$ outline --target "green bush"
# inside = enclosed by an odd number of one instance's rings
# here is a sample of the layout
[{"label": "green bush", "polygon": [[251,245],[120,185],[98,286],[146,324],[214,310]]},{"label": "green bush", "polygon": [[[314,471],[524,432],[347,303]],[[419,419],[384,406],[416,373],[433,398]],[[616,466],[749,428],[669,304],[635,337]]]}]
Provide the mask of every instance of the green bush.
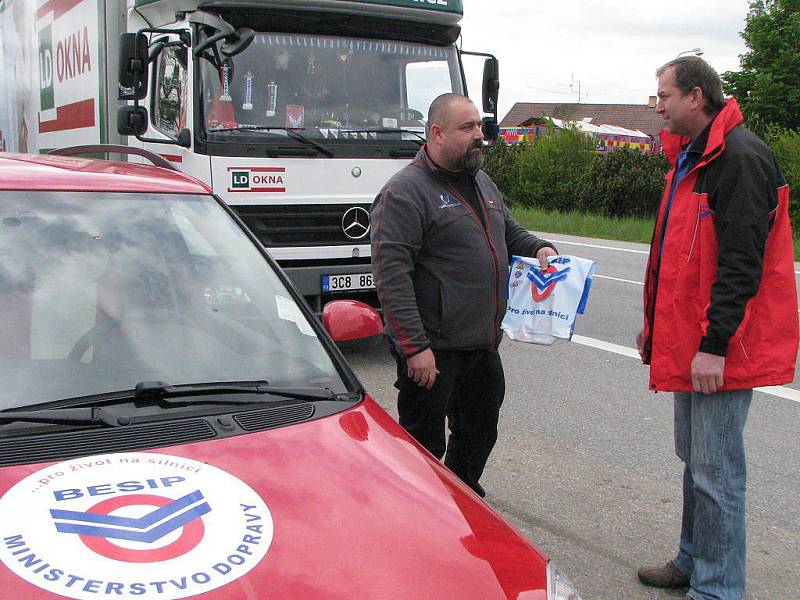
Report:
[{"label": "green bush", "polygon": [[513,204],[517,191],[516,187],[518,179],[519,156],[527,143],[509,145],[501,137],[486,151],[484,169],[499,188],[507,204]]},{"label": "green bush", "polygon": [[786,178],[790,188],[790,213],[792,222],[793,232],[796,237],[800,234],[800,130],[773,129],[766,135],[782,171]]},{"label": "green bush", "polygon": [[551,130],[546,135],[540,136],[534,144],[523,143],[512,145],[499,141],[487,151],[484,168],[499,187],[509,205],[535,209],[588,212],[612,217],[623,216],[653,216],[657,211],[668,163],[663,154],[651,155],[630,149],[620,149],[600,154],[595,151],[595,140],[575,129]]},{"label": "green bush", "polygon": [[[486,152],[485,170],[497,184],[509,205],[543,210],[576,211],[612,217],[635,217],[651,219],[657,212],[664,185],[664,176],[668,170],[668,162],[663,153],[646,154],[630,149],[620,149],[601,154],[595,153],[593,139],[574,130],[551,131],[548,135],[542,136],[533,144],[509,145],[500,140]],[[789,130],[773,126],[765,128],[764,138],[771,147],[791,189],[790,212],[795,238],[800,238],[800,130]]]},{"label": "green bush", "polygon": [[518,166],[513,194],[514,201],[526,207],[567,211],[577,209],[582,178],[596,158],[593,139],[573,129],[563,129],[538,138],[534,144],[522,146],[518,156]]},{"label": "green bush", "polygon": [[634,149],[621,148],[607,152],[594,161],[581,181],[579,210],[611,217],[649,217],[656,214],[664,187],[664,177],[669,167],[668,162],[663,153],[653,154],[646,154]]}]

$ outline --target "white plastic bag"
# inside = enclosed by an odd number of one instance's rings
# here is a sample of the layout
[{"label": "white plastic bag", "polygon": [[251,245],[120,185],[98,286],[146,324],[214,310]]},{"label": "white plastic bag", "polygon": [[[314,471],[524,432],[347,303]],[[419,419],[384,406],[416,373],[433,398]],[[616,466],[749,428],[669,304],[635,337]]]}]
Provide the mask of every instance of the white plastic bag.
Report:
[{"label": "white plastic bag", "polygon": [[548,345],[560,340],[570,340],[574,331],[576,316],[584,313],[596,265],[594,261],[567,255],[549,256],[549,267],[543,271],[535,258],[514,256],[509,273],[507,293],[507,309],[501,327],[508,337],[514,340]]}]

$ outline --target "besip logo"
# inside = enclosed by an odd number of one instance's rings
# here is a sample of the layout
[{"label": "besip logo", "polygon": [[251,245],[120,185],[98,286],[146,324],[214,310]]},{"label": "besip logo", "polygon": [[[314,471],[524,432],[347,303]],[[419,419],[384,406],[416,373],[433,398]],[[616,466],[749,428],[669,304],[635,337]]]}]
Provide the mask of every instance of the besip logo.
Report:
[{"label": "besip logo", "polygon": [[[196,490],[175,500],[165,496],[148,494],[133,494],[109,498],[99,502],[85,511],[76,511],[57,509],[50,510],[57,532],[77,534],[86,547],[104,557],[130,562],[158,562],[186,554],[202,541],[204,534],[203,515],[212,511],[200,490]],[[115,516],[110,514],[128,507],[157,507],[136,518]],[[57,502],[81,497],[86,493],[79,489],[66,489],[53,492]],[[186,481],[183,477],[164,477],[159,480],[150,480],[150,484],[168,486]],[[130,481],[115,484],[122,491],[138,490],[147,487],[142,482]],[[118,545],[124,540],[142,543],[143,549],[128,548]],[[175,541],[159,545],[174,532],[180,533]],[[88,493],[97,493],[98,488],[106,489],[110,486],[89,486]]]},{"label": "besip logo", "polygon": [[534,302],[542,302],[550,296],[559,282],[567,278],[571,267],[564,266],[570,262],[570,259],[563,257],[556,257],[550,260],[550,263],[546,269],[542,269],[536,266],[531,266],[526,276],[531,282],[531,294]]},{"label": "besip logo", "polygon": [[92,457],[55,464],[21,480],[0,499],[0,514],[17,516],[0,522],[0,559],[12,571],[35,586],[71,598],[95,598],[99,595],[128,596],[151,595],[168,599],[191,597],[226,585],[253,569],[267,553],[274,532],[271,514],[261,497],[241,480],[213,466],[180,457],[148,453],[129,453]]}]

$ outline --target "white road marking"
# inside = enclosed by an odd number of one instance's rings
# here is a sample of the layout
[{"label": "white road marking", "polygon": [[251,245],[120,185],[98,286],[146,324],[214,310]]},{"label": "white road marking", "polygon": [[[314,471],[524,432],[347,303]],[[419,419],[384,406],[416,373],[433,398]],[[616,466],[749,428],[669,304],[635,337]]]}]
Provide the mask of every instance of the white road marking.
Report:
[{"label": "white road marking", "polygon": [[604,341],[573,334],[572,341],[579,344],[603,350],[617,354],[633,358],[640,359],[639,353],[636,349],[630,348]]},{"label": "white road marking", "polygon": [[[566,240],[553,238],[548,236],[546,239],[555,243],[580,246],[603,249],[635,253],[648,255],[649,251],[640,250],[610,246],[575,242]],[[794,270],[795,275],[800,275],[800,270]]]},{"label": "white road marking", "polygon": [[621,282],[634,284],[642,286],[644,285],[644,283],[631,280],[601,275],[596,274],[592,276],[595,278],[607,279]]},{"label": "white road marking", "polygon": [[[631,280],[601,275],[596,274],[592,277],[596,278],[612,280],[627,283],[643,286],[644,284],[643,282],[639,282]],[[800,312],[800,309],[797,311]]]},{"label": "white road marking", "polygon": [[791,400],[800,403],[800,391],[783,386],[771,386],[767,387],[754,388],[755,390],[764,393],[773,395]]},{"label": "white road marking", "polygon": [[556,239],[548,236],[546,239],[554,243],[565,244],[588,247],[627,252],[649,255],[649,251],[638,250],[634,249],[625,248],[610,246],[594,244],[582,243],[564,240]]},{"label": "white road marking", "polygon": [[[573,335],[572,341],[578,344],[637,359],[641,359],[636,349],[623,346],[604,341],[577,335]],[[790,400],[796,402],[800,403],[800,390],[796,390],[785,386],[771,386],[755,388],[756,391]]]}]

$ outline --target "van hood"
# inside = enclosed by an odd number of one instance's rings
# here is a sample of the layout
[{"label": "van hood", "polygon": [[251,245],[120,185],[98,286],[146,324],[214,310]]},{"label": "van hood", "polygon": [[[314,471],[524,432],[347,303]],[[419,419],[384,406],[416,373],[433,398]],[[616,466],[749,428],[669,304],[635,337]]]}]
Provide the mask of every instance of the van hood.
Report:
[{"label": "van hood", "polygon": [[0,468],[0,586],[4,596],[18,599],[124,597],[244,599],[340,599],[431,598],[547,600],[546,557],[403,431],[369,396],[363,403],[343,413],[300,424],[255,433],[145,451],[102,455],[64,461]]}]

